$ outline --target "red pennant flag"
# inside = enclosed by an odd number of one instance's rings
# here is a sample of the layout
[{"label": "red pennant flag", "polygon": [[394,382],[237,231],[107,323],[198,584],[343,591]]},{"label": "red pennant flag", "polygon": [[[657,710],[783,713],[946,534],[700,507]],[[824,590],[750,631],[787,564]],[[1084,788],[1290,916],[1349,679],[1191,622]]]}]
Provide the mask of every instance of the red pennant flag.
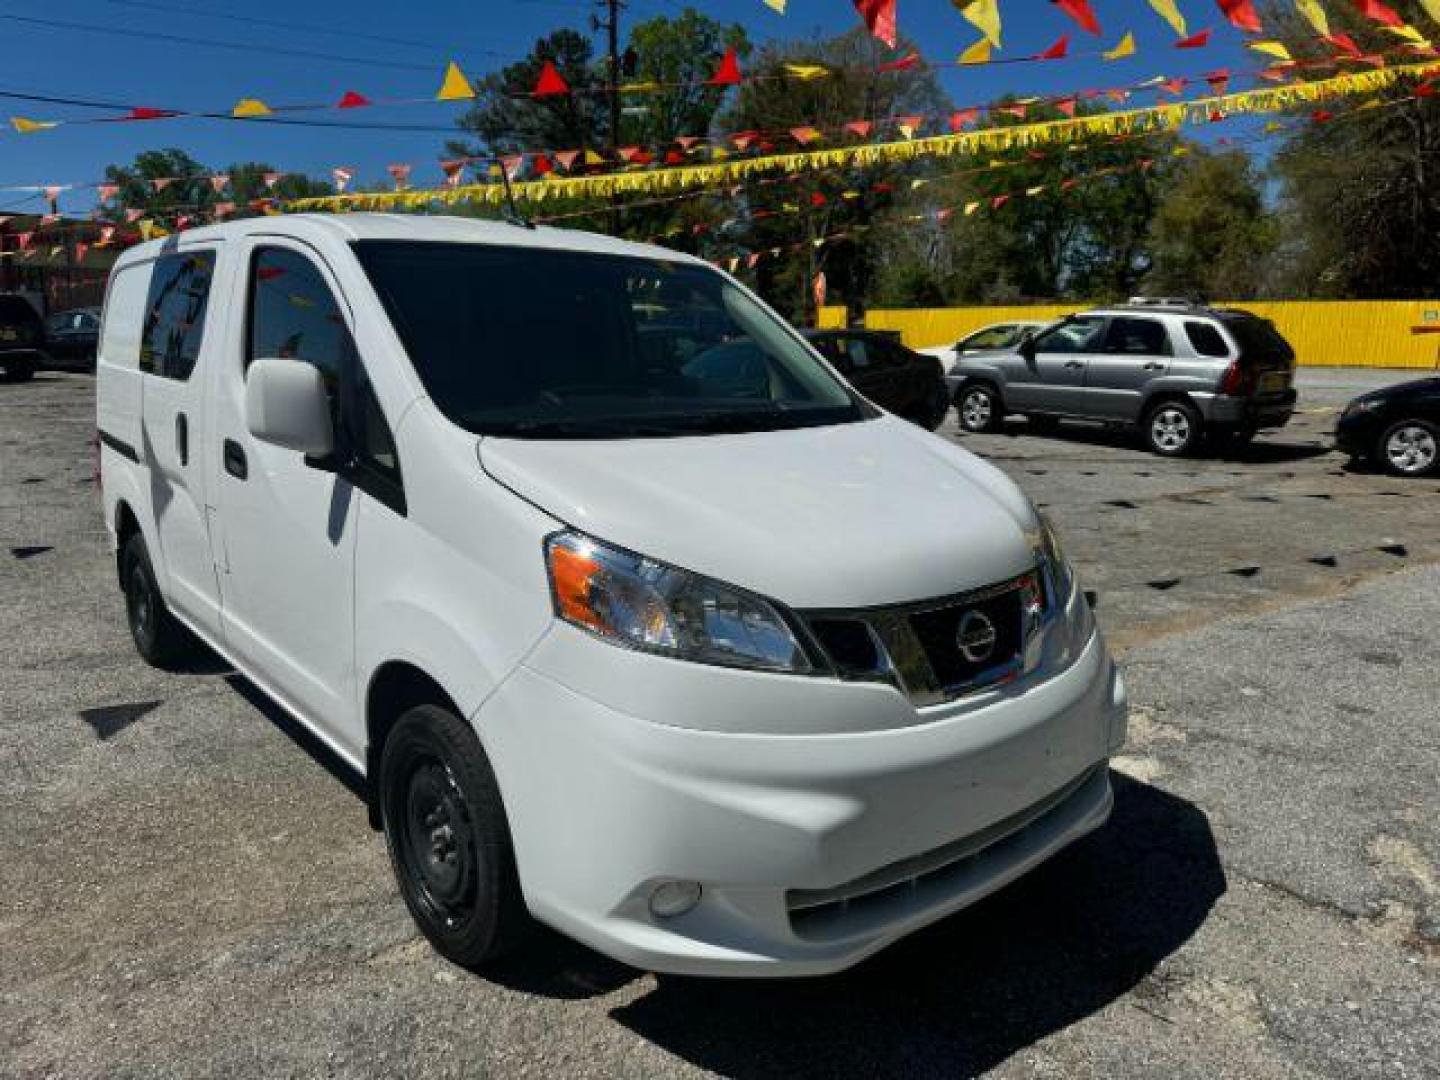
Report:
[{"label": "red pennant flag", "polygon": [[352,170],[345,167],[336,167],[332,169],[332,176],[337,192],[344,193],[350,182],[352,181],[354,174]]},{"label": "red pennant flag", "polygon": [[952,208],[944,208],[936,211],[936,220],[941,223],[945,222],[953,215],[954,211]]},{"label": "red pennant flag", "polygon": [[397,190],[404,188],[407,184],[413,167],[407,163],[393,163],[387,166],[387,171],[394,183]]},{"label": "red pennant flag", "polygon": [[758,132],[752,130],[732,134],[731,139],[735,146],[742,151],[748,149],[751,144],[758,138]]},{"label": "red pennant flag", "polygon": [[1436,96],[1437,92],[1434,79],[1432,79],[1421,84],[1415,88],[1414,93],[1415,97],[1427,97]]},{"label": "red pennant flag", "polygon": [[1204,77],[1212,92],[1216,94],[1224,94],[1229,84],[1230,74],[1227,69],[1221,69],[1207,74]]},{"label": "red pennant flag", "polygon": [[1093,35],[1101,34],[1101,28],[1088,0],[1051,0],[1063,11],[1073,19],[1085,30]]},{"label": "red pennant flag", "polygon": [[1405,25],[1403,19],[1392,9],[1379,0],[1355,0],[1356,6],[1363,15],[1375,22],[1385,26],[1398,27]]},{"label": "red pennant flag", "polygon": [[133,107],[124,119],[131,120],[151,120],[172,117],[177,115],[174,111],[143,107]]},{"label": "red pennant flag", "polygon": [[17,234],[18,250],[25,250],[29,248],[33,240],[34,235],[33,231]]},{"label": "red pennant flag", "polygon": [[925,121],[925,115],[907,115],[894,118],[898,129],[905,131],[907,128],[912,135],[922,127]]},{"label": "red pennant flag", "polygon": [[1068,47],[1069,39],[1068,35],[1063,35],[1054,43],[1035,57],[1038,60],[1053,60],[1065,58],[1068,53]]},{"label": "red pennant flag", "polygon": [[870,33],[891,48],[895,48],[897,39],[897,30],[896,13],[897,0],[854,0],[854,5]]},{"label": "red pennant flag", "polygon": [[1287,81],[1290,77],[1292,65],[1274,65],[1259,71],[1258,77],[1267,81],[1278,83]]},{"label": "red pennant flag", "polygon": [[262,179],[267,189],[273,189],[281,178],[282,174],[275,172],[267,172],[262,175]]},{"label": "red pennant flag", "polygon": [[183,231],[188,228],[192,221],[191,215],[182,214],[177,216],[175,223],[177,231]]},{"label": "red pennant flag", "polygon": [[1111,89],[1106,91],[1106,96],[1117,103],[1125,103],[1129,98],[1129,91],[1121,89]]},{"label": "red pennant flag", "polygon": [[716,71],[706,83],[712,86],[722,86],[737,85],[742,82],[742,76],[738,63],[736,50],[733,46],[727,48]]},{"label": "red pennant flag", "polygon": [[513,180],[517,177],[525,161],[525,156],[521,154],[502,157],[502,165],[508,177]]},{"label": "red pennant flag", "polygon": [[214,212],[217,218],[225,217],[231,215],[235,210],[235,202],[225,201],[227,202],[217,202],[214,207]]},{"label": "red pennant flag", "polygon": [[677,150],[672,149],[666,152],[664,159],[664,163],[668,165],[680,165],[685,163],[685,158],[684,154]]},{"label": "red pennant flag", "polygon": [[1027,114],[1027,105],[1020,103],[1010,105],[992,106],[991,112],[1000,112],[1014,117],[1018,119],[1024,119]]},{"label": "red pennant flag", "polygon": [[1073,118],[1075,115],[1077,104],[1077,98],[1072,96],[1055,101],[1054,105],[1056,109],[1066,116]]},{"label": "red pennant flag", "polygon": [[104,245],[110,243],[115,233],[115,226],[104,226],[100,232],[100,239],[99,244]]},{"label": "red pennant flag", "polygon": [[976,106],[953,111],[948,121],[951,132],[957,132],[966,126],[973,126],[978,119],[979,110]]},{"label": "red pennant flag", "polygon": [[144,216],[145,210],[137,208],[132,208],[125,211],[125,219],[127,223],[134,223]]},{"label": "red pennant flag", "polygon": [[806,145],[820,138],[821,134],[818,130],[810,126],[802,126],[790,129],[790,135],[798,142],[802,145]]},{"label": "red pennant flag", "polygon": [[637,146],[619,147],[616,152],[619,157],[624,161],[628,163],[639,153],[641,148]]},{"label": "red pennant flag", "polygon": [[643,150],[636,154],[631,163],[642,166],[652,164],[655,160],[655,155],[648,151]]},{"label": "red pennant flag", "polygon": [[1312,121],[1319,123],[1324,123],[1334,118],[1334,113],[1326,110],[1316,110],[1311,115]]},{"label": "red pennant flag", "polygon": [[861,138],[865,138],[869,136],[873,126],[871,122],[866,120],[856,120],[844,124],[844,130]]},{"label": "red pennant flag", "polygon": [[1217,4],[1230,22],[1239,29],[1252,33],[1259,32],[1262,27],[1251,0],[1216,0]]},{"label": "red pennant flag", "polygon": [[565,170],[569,170],[573,167],[574,163],[581,153],[577,150],[556,151],[553,156]]},{"label": "red pennant flag", "polygon": [[1194,34],[1176,41],[1174,47],[1181,49],[1191,49],[1204,47],[1208,42],[1212,32],[1209,27]]},{"label": "red pennant flag", "polygon": [[118,193],[119,189],[118,185],[112,184],[102,184],[97,187],[98,198],[102,203],[114,198]]},{"label": "red pennant flag", "polygon": [[762,254],[761,252],[754,252],[746,257],[746,267],[752,269],[757,265],[761,258]]},{"label": "red pennant flag", "polygon": [[883,63],[877,66],[876,72],[893,72],[911,69],[919,63],[921,58],[918,53],[913,50],[901,58]]},{"label": "red pennant flag", "polygon": [[560,74],[552,61],[546,59],[532,93],[533,97],[540,97],[564,95],[570,93],[570,88],[568,84]]},{"label": "red pennant flag", "polygon": [[1224,116],[1220,111],[1212,109],[1208,114],[1208,121],[1212,123],[1223,121]]},{"label": "red pennant flag", "polygon": [[1011,196],[1008,194],[1003,194],[992,197],[991,204],[992,209],[997,210],[1010,200]]},{"label": "red pennant flag", "polygon": [[693,136],[677,136],[675,140],[682,148],[688,151],[698,142],[700,141],[699,137]]},{"label": "red pennant flag", "polygon": [[812,207],[817,208],[824,207],[827,203],[826,196],[820,192],[812,192],[810,196],[810,203]]},{"label": "red pennant flag", "polygon": [[348,109],[364,107],[371,105],[373,103],[368,98],[352,90],[347,90],[338,103],[336,107],[340,109]]},{"label": "red pennant flag", "polygon": [[1337,32],[1323,39],[1337,50],[1353,57],[1358,57],[1362,55],[1362,51],[1351,37],[1344,33]]},{"label": "red pennant flag", "polygon": [[1158,90],[1178,95],[1183,93],[1187,80],[1182,77],[1177,77],[1166,81],[1160,84]]},{"label": "red pennant flag", "polygon": [[156,178],[151,180],[151,184],[153,189],[157,194],[161,192],[172,183],[174,178],[168,177]]},{"label": "red pennant flag", "polygon": [[1060,188],[1063,191],[1069,190],[1078,185],[1079,181],[1077,178],[1065,178],[1061,183]]},{"label": "red pennant flag", "polygon": [[217,174],[211,176],[209,179],[213,191],[218,194],[229,184],[230,178],[227,174]]}]

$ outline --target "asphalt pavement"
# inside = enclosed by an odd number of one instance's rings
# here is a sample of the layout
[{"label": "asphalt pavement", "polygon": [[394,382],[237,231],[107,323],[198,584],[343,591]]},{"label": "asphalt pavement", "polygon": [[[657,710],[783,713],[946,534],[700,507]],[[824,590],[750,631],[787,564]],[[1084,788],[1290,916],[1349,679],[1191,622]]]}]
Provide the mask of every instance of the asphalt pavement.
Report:
[{"label": "asphalt pavement", "polygon": [[1010,888],[836,978],[765,984],[667,978],[632,970],[552,936],[486,978],[439,961],[412,927],[351,778],[247,683],[217,662],[172,675],[143,666],[128,640],[92,479],[93,382],[86,376],[50,373],[0,391],[0,1076],[778,1076],[1435,1077],[1440,1067],[1440,480],[1403,481],[1352,469],[1328,447],[1336,411],[1353,394],[1406,374],[1304,369],[1297,421],[1231,457],[1158,460],[1121,433],[1076,426],[1039,438],[1018,421],[994,436],[947,435],[1006,469],[1053,516],[1126,671],[1134,703],[1130,743],[1116,763],[1117,805],[1111,824]]}]

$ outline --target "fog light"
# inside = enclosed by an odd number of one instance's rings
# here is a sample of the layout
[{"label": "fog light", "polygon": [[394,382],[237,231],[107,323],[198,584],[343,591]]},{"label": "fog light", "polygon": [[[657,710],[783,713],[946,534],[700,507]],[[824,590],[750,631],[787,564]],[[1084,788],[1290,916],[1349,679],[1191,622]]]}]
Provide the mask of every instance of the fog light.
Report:
[{"label": "fog light", "polygon": [[700,883],[691,881],[665,881],[656,886],[651,892],[648,903],[651,914],[658,918],[667,919],[679,916],[691,910],[700,901],[702,890]]}]

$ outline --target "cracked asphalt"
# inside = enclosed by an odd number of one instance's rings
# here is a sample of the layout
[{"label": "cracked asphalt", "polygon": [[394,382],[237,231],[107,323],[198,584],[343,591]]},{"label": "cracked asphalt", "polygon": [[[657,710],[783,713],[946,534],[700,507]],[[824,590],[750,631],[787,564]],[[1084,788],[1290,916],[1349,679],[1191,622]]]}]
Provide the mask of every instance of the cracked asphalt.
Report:
[{"label": "cracked asphalt", "polygon": [[1018,422],[999,434],[961,440],[1011,473],[1053,516],[1127,673],[1134,703],[1130,743],[1116,763],[1117,805],[1112,823],[1015,885],[836,979],[762,984],[655,978],[552,937],[485,979],[440,962],[413,930],[350,778],[249,685],[217,663],[174,675],[145,668],[130,647],[89,475],[94,386],[86,376],[51,374],[0,389],[0,1069],[4,1077],[383,1076],[917,1076],[1420,1077],[1440,1075],[1440,479],[1407,482],[1350,470],[1327,446],[1337,407],[1398,373],[1302,370],[1299,418],[1232,459],[1157,460],[1117,434],[1074,426],[1042,439]]}]

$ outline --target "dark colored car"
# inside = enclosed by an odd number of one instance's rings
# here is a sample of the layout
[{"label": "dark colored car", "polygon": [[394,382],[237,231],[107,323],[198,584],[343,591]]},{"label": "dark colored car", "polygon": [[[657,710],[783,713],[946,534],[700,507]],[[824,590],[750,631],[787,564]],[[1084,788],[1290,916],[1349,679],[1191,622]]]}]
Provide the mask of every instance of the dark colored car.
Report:
[{"label": "dark colored car", "polygon": [[36,369],[48,360],[45,350],[44,326],[37,312],[24,297],[12,294],[0,294],[0,366],[8,378],[15,381],[24,381],[32,377]]},{"label": "dark colored car", "polygon": [[1336,440],[1339,449],[1357,459],[1367,459],[1399,476],[1426,476],[1440,471],[1440,377],[1432,377],[1386,387],[1357,397],[1344,410],[1337,425]]},{"label": "dark colored car", "polygon": [[46,347],[52,361],[58,366],[90,371],[95,369],[101,321],[101,310],[97,308],[78,308],[52,314],[46,321]]},{"label": "dark colored car", "polygon": [[949,408],[949,395],[939,359],[910,350],[893,337],[876,331],[841,330],[829,331],[805,331],[808,341],[865,397],[885,409],[933,431],[942,423]]}]

